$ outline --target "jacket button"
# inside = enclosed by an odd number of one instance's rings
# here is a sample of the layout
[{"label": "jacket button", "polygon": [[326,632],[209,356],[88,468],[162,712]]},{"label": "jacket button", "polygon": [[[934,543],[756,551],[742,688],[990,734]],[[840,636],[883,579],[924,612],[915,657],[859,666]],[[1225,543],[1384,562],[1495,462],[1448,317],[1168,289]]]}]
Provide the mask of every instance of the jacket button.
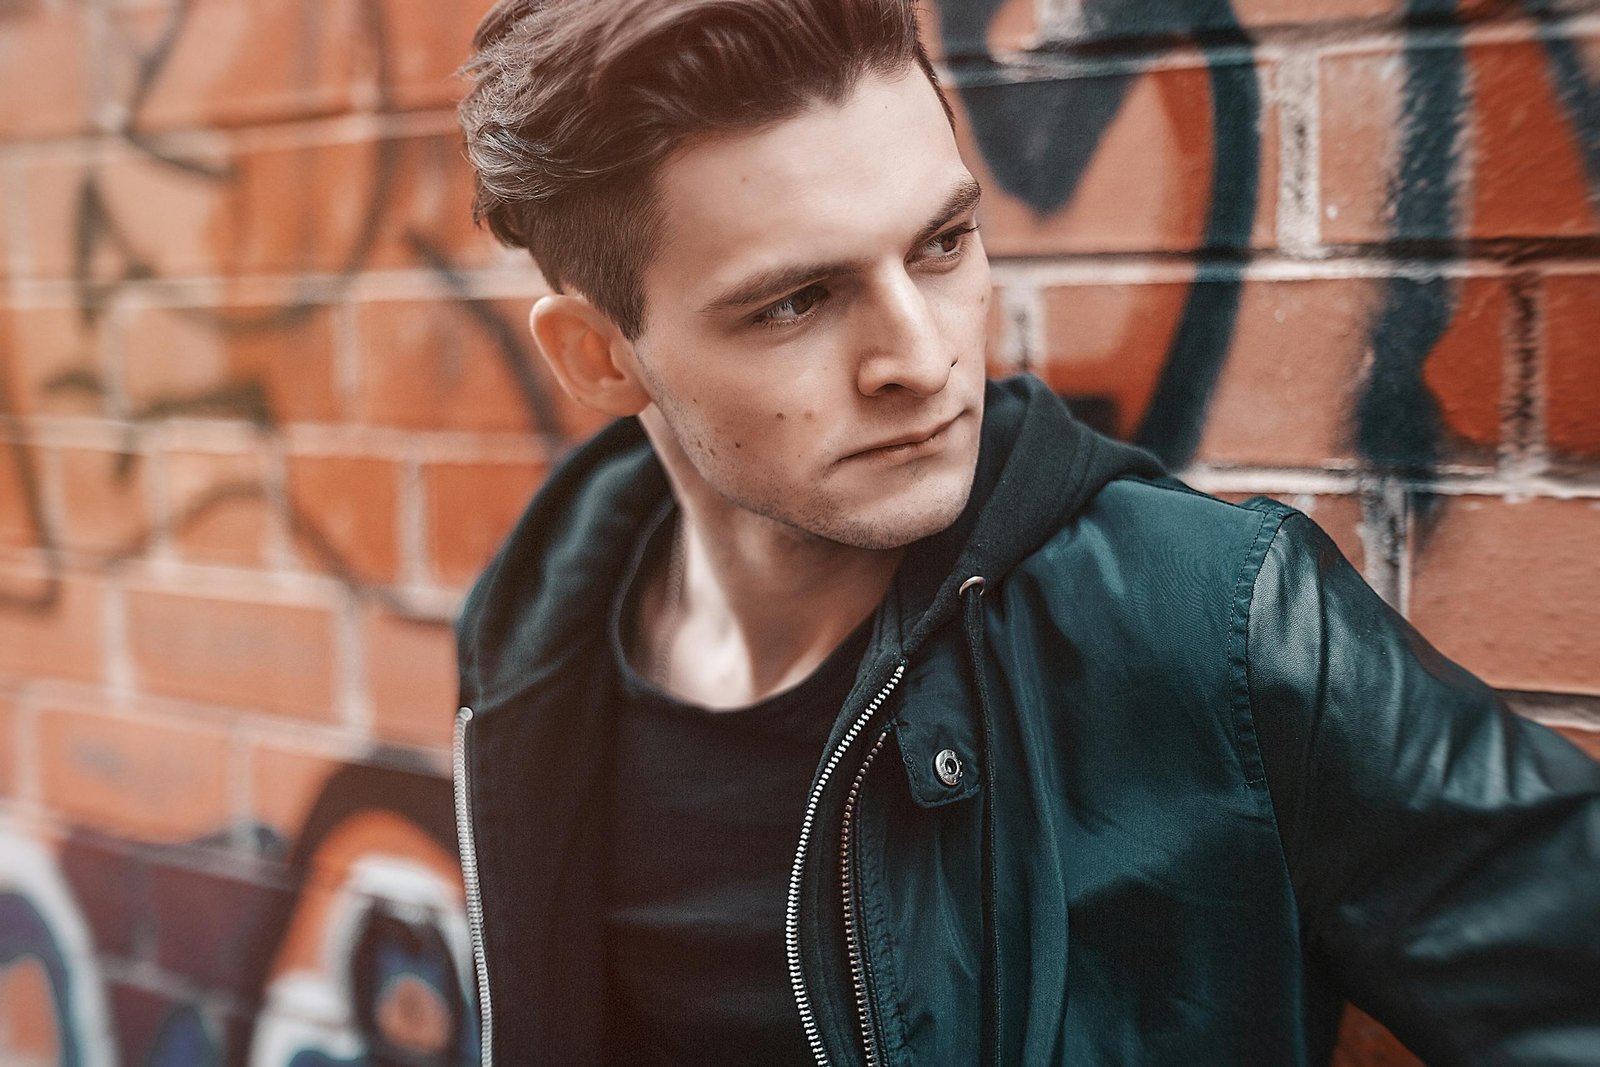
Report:
[{"label": "jacket button", "polygon": [[962,776],[962,765],[955,752],[950,749],[943,749],[934,758],[934,768],[940,780],[947,786],[953,787],[959,784]]}]

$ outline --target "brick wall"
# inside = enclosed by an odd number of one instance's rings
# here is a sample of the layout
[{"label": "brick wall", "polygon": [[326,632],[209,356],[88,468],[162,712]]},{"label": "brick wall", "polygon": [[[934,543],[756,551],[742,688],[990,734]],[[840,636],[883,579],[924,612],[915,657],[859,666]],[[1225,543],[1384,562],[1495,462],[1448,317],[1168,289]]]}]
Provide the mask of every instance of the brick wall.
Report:
[{"label": "brick wall", "polygon": [[[0,932],[0,1058],[9,1063],[286,1063],[297,1050],[407,1050],[452,1063],[474,1047],[446,774],[454,663],[447,622],[463,590],[560,450],[597,424],[559,396],[534,361],[521,321],[541,282],[469,226],[449,77],[486,0],[0,0]],[[989,190],[983,222],[998,290],[992,365],[1038,372],[1095,424],[1156,449],[1199,487],[1227,496],[1275,494],[1312,512],[1375,585],[1447,652],[1504,690],[1514,704],[1600,754],[1600,218],[1600,4],[1578,0],[1236,0],[1232,5],[1121,0],[947,0],[931,6],[928,31],[952,87],[969,163]],[[1353,1014],[1340,1049],[1343,1067],[1412,1063],[1377,1025]]]}]

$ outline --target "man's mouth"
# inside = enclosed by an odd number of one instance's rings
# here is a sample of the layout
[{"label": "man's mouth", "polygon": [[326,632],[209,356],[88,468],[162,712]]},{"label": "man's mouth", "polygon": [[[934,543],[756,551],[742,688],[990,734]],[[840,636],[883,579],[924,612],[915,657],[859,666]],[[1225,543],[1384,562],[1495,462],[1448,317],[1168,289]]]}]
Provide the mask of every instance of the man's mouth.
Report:
[{"label": "man's mouth", "polygon": [[892,459],[907,458],[937,451],[943,444],[948,435],[948,431],[960,417],[959,413],[953,417],[923,429],[910,431],[874,444],[849,455],[847,459]]}]

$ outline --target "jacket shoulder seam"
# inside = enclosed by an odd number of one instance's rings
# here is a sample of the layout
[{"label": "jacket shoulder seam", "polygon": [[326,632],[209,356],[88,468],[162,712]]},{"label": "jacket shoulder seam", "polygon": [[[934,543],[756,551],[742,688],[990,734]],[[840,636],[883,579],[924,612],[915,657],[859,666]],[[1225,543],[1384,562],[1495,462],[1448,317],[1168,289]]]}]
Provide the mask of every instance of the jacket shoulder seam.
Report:
[{"label": "jacket shoulder seam", "polygon": [[1195,488],[1170,475],[1154,478],[1135,473],[1117,475],[1107,485],[1120,481],[1135,482],[1156,490],[1202,499],[1229,509],[1254,513],[1260,515],[1280,515],[1284,518],[1300,512],[1286,504],[1263,495],[1256,495],[1241,501],[1228,500]]},{"label": "jacket shoulder seam", "polygon": [[1229,666],[1232,695],[1232,721],[1247,785],[1252,788],[1265,787],[1266,773],[1256,729],[1249,677],[1249,623],[1254,603],[1255,589],[1268,552],[1285,522],[1297,512],[1284,505],[1268,501],[1259,506],[1246,509],[1260,513],[1260,518],[1255,533],[1241,561],[1232,594],[1229,633]]}]

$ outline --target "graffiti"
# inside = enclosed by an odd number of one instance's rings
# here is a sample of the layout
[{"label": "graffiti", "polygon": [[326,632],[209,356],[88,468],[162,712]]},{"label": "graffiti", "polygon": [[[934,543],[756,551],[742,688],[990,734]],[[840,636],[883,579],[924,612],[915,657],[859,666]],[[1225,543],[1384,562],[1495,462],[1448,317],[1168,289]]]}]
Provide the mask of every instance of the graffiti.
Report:
[{"label": "graffiti", "polygon": [[[269,826],[244,827],[269,852],[287,849],[280,875],[258,885],[232,881],[221,891],[213,877],[192,870],[194,849],[214,850],[219,841],[168,842],[110,841],[74,835],[53,855],[23,832],[0,826],[0,1052],[33,1054],[64,1067],[98,1067],[119,1062],[146,1067],[197,1067],[239,1062],[280,1067],[440,1067],[477,1062],[479,1057],[468,932],[454,844],[449,783],[436,776],[371,762],[339,765],[319,787],[291,847]],[[144,954],[138,929],[150,922],[158,935],[156,954],[180,971],[237,989],[239,1002],[260,1005],[241,1033],[211,998],[158,988],[133,998],[94,963],[103,955]],[[225,929],[204,929],[182,949],[158,947],[181,936],[196,894],[212,897],[226,896]],[[28,1047],[19,1049],[11,1019],[27,1021]],[[120,1061],[106,1042],[114,1033],[120,1041]]]},{"label": "graffiti", "polygon": [[[388,211],[403,166],[397,137],[373,138],[369,182],[361,189],[355,231],[330,271],[295,272],[296,291],[286,300],[255,313],[184,305],[177,311],[224,338],[284,332],[341,299],[371,260],[381,234],[394,227]],[[90,164],[78,189],[72,272],[82,330],[94,331],[116,294],[131,284],[162,280],[154,258],[128,234],[106,194],[100,165]],[[446,250],[417,229],[406,226],[400,239],[488,339],[513,377],[527,413],[529,430],[543,439],[549,456],[557,457],[572,443],[522,332],[475,295],[469,275],[454,264]],[[196,392],[160,395],[132,411],[113,411],[100,372],[91,367],[72,367],[43,382],[46,394],[79,394],[102,402],[107,417],[125,419],[123,460],[112,473],[115,484],[127,485],[138,459],[132,442],[140,427],[181,416],[244,420],[265,435],[274,432],[280,422],[263,381],[247,377]],[[235,167],[172,151],[163,139],[145,129],[144,114],[190,24],[195,0],[169,0],[164,19],[149,45],[123,40],[135,52],[137,73],[120,110],[123,119],[116,136],[140,156],[173,173],[221,187],[239,181]],[[47,571],[45,582],[25,592],[0,588],[0,610],[50,611],[58,603],[62,567],[60,538],[51,523],[40,492],[37,449],[0,367],[0,421],[12,430],[3,446],[18,486],[32,545],[40,552]],[[369,581],[333,542],[314,516],[288,501],[288,525],[318,567],[360,595],[399,615],[428,615],[385,587]],[[270,500],[270,487],[253,481],[223,486],[201,495],[167,524],[148,526],[106,556],[107,565],[142,555],[154,540],[180,533],[222,506],[246,499]],[[395,112],[381,0],[357,0],[358,26],[373,60],[374,114],[380,117]],[[308,34],[316,25],[317,0],[299,0]],[[294,182],[309,196],[317,196],[315,174],[305,171]],[[322,248],[325,235],[306,233],[302,237]],[[448,209],[465,212],[467,204],[450,204]]]},{"label": "graffiti", "polygon": [[[957,91],[973,122],[975,142],[1002,189],[1046,222],[1070,202],[1138,80],[1165,52],[1203,42],[1228,47],[1202,53],[1210,91],[1210,167],[1205,228],[1192,245],[1200,259],[1154,386],[1144,400],[1131,437],[1177,468],[1195,458],[1216,385],[1233,341],[1243,282],[1240,266],[1251,258],[1251,219],[1262,191],[1261,98],[1252,38],[1227,2],[1181,3],[1174,0],[1092,0],[1072,6],[1075,22],[1064,48],[1004,61],[989,53],[985,37],[1004,0],[948,1],[938,4],[942,42],[951,59]],[[1404,45],[1400,143],[1389,186],[1392,248],[1434,258],[1469,248],[1461,216],[1463,120],[1473,94],[1456,3],[1451,0],[1408,0],[1401,14],[1427,36]],[[1460,309],[1459,285],[1441,273],[1424,269],[1421,276],[1392,278],[1368,329],[1374,360],[1350,412],[1357,454],[1368,471],[1425,482],[1436,476],[1446,426],[1422,368]],[[1600,94],[1572,41],[1540,23],[1549,81],[1584,154],[1594,202],[1600,203]],[[1070,395],[1068,399],[1106,428],[1126,424],[1116,399],[1094,394]],[[1099,58],[1104,45],[1132,41],[1154,42],[1113,63]],[[1479,241],[1482,251],[1511,261],[1525,249]],[[1071,76],[1061,76],[1052,64],[1058,54],[1072,58]],[[1542,4],[1504,5],[1537,20]]]},{"label": "graffiti", "polygon": [[263,977],[263,1009],[254,1022],[249,1062],[294,1067],[344,1067],[355,1064],[436,1067],[477,1061],[478,1042],[471,983],[471,957],[456,859],[448,783],[433,777],[353,764],[340,769],[323,788],[288,863],[296,893],[269,921],[263,935],[277,950]]},{"label": "graffiti", "polygon": [[12,827],[0,823],[0,853],[7,861],[0,869],[0,999],[0,1011],[19,1017],[9,1021],[29,1023],[33,1047],[26,1050],[63,1067],[102,1067],[113,1062],[106,1042],[108,1013],[90,936],[71,892],[42,846]]},{"label": "graffiti", "polygon": [[[334,768],[296,826],[223,826],[204,841],[101,840],[75,833],[49,848],[19,828],[0,825],[0,1009],[27,1013],[26,1050],[46,1063],[168,1066],[246,1062],[267,1067],[439,1066],[475,1062],[479,1044],[448,786],[436,774],[396,769],[405,757],[378,751]],[[1219,0],[1097,0],[1019,5],[1018,0],[935,0],[939,36],[970,143],[988,173],[989,198],[1041,233],[1076,217],[1129,116],[1144,107],[1185,166],[1156,207],[1172,210],[1173,241],[1130,251],[1184,275],[1155,311],[1138,305],[1124,317],[1154,323],[1135,337],[1150,378],[1119,390],[1062,373],[1053,383],[1087,422],[1138,441],[1178,468],[1199,458],[1246,311],[1263,210],[1278,183],[1264,55],[1242,5]],[[220,342],[286,339],[330,308],[360,303],[362,278],[392,269],[417,271],[450,305],[510,383],[523,425],[556,457],[574,438],[520,322],[496,306],[457,247],[397,206],[421,163],[406,152],[390,9],[384,0],[348,0],[342,47],[370,58],[370,95],[358,109],[376,132],[353,148],[339,192],[343,223],[319,229],[314,218],[273,234],[272,270],[230,261],[219,273],[271,273],[284,287],[273,299],[236,305],[179,291],[191,279],[125,197],[111,156],[127,156],[183,188],[233,197],[227,210],[242,217],[263,204],[243,161],[204,153],[154,117],[183,50],[199,33],[200,0],[166,0],[132,7],[156,18],[98,43],[131,58],[133,73],[114,102],[112,144],[74,176],[64,282],[80,339],[96,337],[128,303],[159,293],[188,327]],[[1408,270],[1378,277],[1350,347],[1371,352],[1343,404],[1365,503],[1392,568],[1406,538],[1406,514],[1431,515],[1429,492],[1459,433],[1427,372],[1468,299],[1455,264],[1468,255],[1520,270],[1525,260],[1594,246],[1593,234],[1525,241],[1473,236],[1469,182],[1474,74],[1466,16],[1457,0],[1396,0],[1395,14],[1412,33],[1399,46],[1395,139],[1385,176],[1382,248],[1407,260]],[[307,567],[334,578],[364,604],[401,617],[437,617],[361,567],[321,518],[254,475],[214,483],[107,549],[67,551],[19,383],[0,365],[0,462],[21,506],[20,535],[42,564],[41,581],[0,591],[0,610],[47,615],[60,607],[69,566],[118,567],[248,501],[278,507]],[[229,371],[208,385],[162,386],[129,401],[116,375],[85,356],[42,377],[43,395],[85,405],[122,433],[106,489],[131,486],[139,476],[141,434],[177,419],[214,418],[242,425],[265,451],[283,447],[294,419],[266,373]],[[1542,2],[1503,0],[1496,15],[1528,22],[1552,101],[1578,148],[1591,206],[1600,205],[1600,89],[1593,65]],[[272,873],[228,881],[228,906],[212,933],[229,951],[194,960],[176,924],[138,916],[182,914],[183,890],[158,907],[155,888],[215,875],[193,857],[232,850],[272,863]],[[1535,273],[1509,276],[1509,326],[1522,366],[1504,401],[1513,435],[1536,422]],[[1052,11],[1071,24],[1025,56],[989,47],[991,28],[1019,7]],[[270,190],[306,214],[329,197],[320,165],[307,150],[291,152]],[[338,4],[296,0],[303,78],[313,81],[319,25]],[[1151,85],[1177,58],[1196,72],[1181,93]],[[27,0],[0,0],[0,19],[32,12]],[[1043,242],[1011,253],[1018,259],[1057,253]],[[20,1030],[0,1011],[0,1035],[15,1043]],[[240,236],[225,228],[211,238],[230,249]],[[1083,254],[1130,252],[1113,241]],[[438,203],[437,211],[466,212],[466,203]]]}]

